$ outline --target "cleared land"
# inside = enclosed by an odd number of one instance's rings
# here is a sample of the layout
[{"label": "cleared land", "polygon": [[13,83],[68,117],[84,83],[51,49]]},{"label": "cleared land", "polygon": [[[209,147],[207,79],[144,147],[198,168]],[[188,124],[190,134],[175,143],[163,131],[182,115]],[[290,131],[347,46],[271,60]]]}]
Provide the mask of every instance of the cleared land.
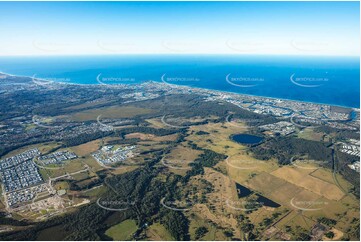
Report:
[{"label": "cleared land", "polygon": [[150,134],[138,133],[133,133],[125,135],[125,138],[129,139],[136,138],[140,139],[141,140],[149,140],[161,142],[162,141],[174,141],[177,137],[179,135],[175,134],[163,136],[158,136]]},{"label": "cleared land", "polygon": [[112,227],[105,232],[106,235],[110,237],[114,240],[127,240],[131,239],[132,234],[137,231],[137,226],[135,220],[126,220]]},{"label": "cleared land", "polygon": [[110,106],[110,107],[94,109],[87,110],[75,113],[70,115],[70,118],[75,121],[83,121],[96,120],[100,114],[102,119],[107,118],[130,118],[139,115],[149,114],[155,112],[154,110],[148,109],[129,106],[122,107],[116,106]]},{"label": "cleared land", "polygon": [[181,144],[176,147],[168,154],[164,157],[163,162],[164,165],[168,167],[174,172],[176,172],[173,170],[182,170],[191,169],[190,164],[203,152],[196,150],[192,149]]},{"label": "cleared land", "polygon": [[164,226],[159,223],[154,223],[148,227],[146,233],[148,240],[155,241],[173,241],[174,239],[170,234],[165,228]]},{"label": "cleared land", "polygon": [[322,141],[325,135],[324,133],[319,132],[315,132],[313,128],[306,128],[304,129],[298,133],[298,137],[303,139],[310,140],[318,141]]},{"label": "cleared land", "polygon": [[291,183],[304,188],[312,192],[325,197],[331,200],[340,200],[345,194],[336,185],[319,179],[309,175],[310,170],[302,169],[291,167],[284,166],[271,173],[271,174],[283,179]]}]

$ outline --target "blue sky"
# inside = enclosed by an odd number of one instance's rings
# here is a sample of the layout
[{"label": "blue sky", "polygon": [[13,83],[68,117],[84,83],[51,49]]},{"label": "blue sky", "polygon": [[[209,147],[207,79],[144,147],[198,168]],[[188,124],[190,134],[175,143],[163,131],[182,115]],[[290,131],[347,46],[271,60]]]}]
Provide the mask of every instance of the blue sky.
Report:
[{"label": "blue sky", "polygon": [[0,55],[71,55],[94,54],[258,54],[296,55],[322,55],[359,56],[360,24],[359,2],[0,2]]}]

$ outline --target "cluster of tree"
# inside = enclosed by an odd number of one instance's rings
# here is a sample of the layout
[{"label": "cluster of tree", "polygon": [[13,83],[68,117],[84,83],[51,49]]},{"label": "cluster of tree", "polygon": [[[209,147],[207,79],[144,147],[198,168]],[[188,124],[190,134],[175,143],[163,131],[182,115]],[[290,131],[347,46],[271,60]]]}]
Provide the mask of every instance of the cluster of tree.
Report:
[{"label": "cluster of tree", "polygon": [[5,213],[1,212],[0,213],[0,225],[4,225],[21,226],[26,226],[31,224],[30,222],[23,220],[20,221],[7,216]]},{"label": "cluster of tree", "polygon": [[204,236],[204,235],[208,233],[208,229],[206,227],[202,226],[200,227],[198,227],[195,231],[195,239],[198,240]]},{"label": "cluster of tree", "polygon": [[18,149],[16,148],[20,148],[24,145],[18,145],[9,147],[1,146],[0,149],[0,157],[4,156],[5,155],[13,150]]},{"label": "cluster of tree", "polygon": [[309,233],[310,232],[305,231],[301,231],[297,234],[297,238],[294,240],[299,241],[310,241],[312,239]]},{"label": "cluster of tree", "polygon": [[351,227],[348,229],[347,230],[345,234],[345,240],[354,240],[359,241],[360,239],[360,222],[359,218],[353,218],[351,222]]},{"label": "cluster of tree", "polygon": [[119,132],[119,134],[123,139],[125,135],[132,133],[141,133],[152,134],[158,136],[162,136],[174,134],[180,132],[179,130],[175,129],[168,129],[158,128],[160,129],[149,127],[140,126],[136,127],[132,127],[121,129]]},{"label": "cluster of tree", "polygon": [[202,154],[194,161],[197,162],[198,162],[202,164],[202,166],[207,167],[211,167],[215,166],[218,162],[223,160],[227,158],[227,156],[223,154],[220,154],[211,150],[205,149],[203,149],[203,154]]},{"label": "cluster of tree", "polygon": [[200,130],[202,131],[198,131],[194,134],[199,135],[207,135],[210,133]]},{"label": "cluster of tree", "polygon": [[263,115],[252,112],[241,108],[233,104],[226,102],[220,103],[216,101],[212,101],[204,102],[204,98],[196,94],[190,95],[178,94],[175,94],[158,97],[160,98],[135,103],[134,105],[138,107],[148,108],[157,110],[161,109],[163,114],[167,114],[172,115],[176,117],[188,118],[197,117],[203,117],[216,116],[221,118],[218,121],[224,120],[231,113],[234,118],[243,119],[252,119],[252,122],[257,119],[260,120],[260,124],[263,124],[277,121],[276,119],[270,116]]},{"label": "cluster of tree", "polygon": [[28,240],[32,241],[36,240],[40,232],[46,229],[53,228],[57,228],[55,232],[63,234],[63,240],[100,240],[99,236],[96,234],[96,230],[103,228],[105,228],[105,224],[102,222],[110,215],[111,211],[106,210],[99,207],[95,204],[91,204],[86,206],[80,207],[76,212],[67,214],[63,216],[59,216],[42,222],[37,223],[27,229],[14,232],[8,232],[0,234],[0,240]]},{"label": "cluster of tree", "polygon": [[107,180],[107,182],[113,189],[117,191],[117,196],[128,199],[130,201],[134,201],[135,203],[132,209],[140,225],[150,221],[148,220],[153,216],[157,216],[165,227],[176,240],[188,240],[189,238],[188,232],[189,226],[189,222],[182,212],[166,209],[161,206],[161,198],[178,197],[178,192],[177,185],[181,177],[177,175],[168,175],[166,182],[162,182],[157,179],[153,179],[159,172],[159,170],[153,166],[156,162],[152,164],[148,164],[144,169],[131,172],[118,176],[113,177]]},{"label": "cluster of tree", "polygon": [[[99,185],[102,184],[103,180],[101,179],[92,179],[88,177],[87,178],[79,180],[66,180],[70,182],[70,189],[74,191],[80,191],[86,189],[90,189]],[[87,181],[85,180],[89,180],[89,182],[84,184],[82,181]]]},{"label": "cluster of tree", "polygon": [[316,130],[314,131],[321,132],[328,134],[332,134],[336,139],[336,140],[355,139],[359,139],[359,135],[357,132],[349,130],[345,130],[333,128],[329,126],[320,126],[314,129]]},{"label": "cluster of tree", "polygon": [[334,238],[335,234],[331,231],[329,231],[325,233],[325,236],[330,239]]},{"label": "cluster of tree", "polygon": [[353,189],[349,192],[353,193],[356,197],[360,197],[360,174],[354,170],[347,166],[355,161],[355,156],[352,156],[348,154],[343,153],[337,150],[335,151],[337,162],[338,160],[338,165],[337,169],[344,178],[353,185]]},{"label": "cluster of tree", "polygon": [[338,154],[336,154],[338,158],[339,162],[343,163],[344,164],[351,164],[356,161],[359,161],[359,157],[358,156],[354,156],[346,153],[341,152],[338,150],[335,152]]},{"label": "cluster of tree", "polygon": [[117,140],[111,140],[107,141],[107,145],[120,145],[124,144],[131,145],[135,145],[140,141],[142,140],[138,138],[132,138],[130,139],[125,139],[121,140],[115,139]]},{"label": "cluster of tree", "polygon": [[337,224],[337,221],[333,219],[330,219],[325,217],[321,217],[317,219],[318,222],[326,225],[331,227]]},{"label": "cluster of tree", "polygon": [[332,149],[327,147],[326,145],[321,142],[308,140],[300,139],[293,137],[276,137],[273,139],[266,140],[266,141],[260,145],[250,148],[251,151],[257,159],[268,160],[272,158],[277,158],[279,163],[283,165],[290,164],[290,161],[293,156],[308,156],[309,159],[324,161],[332,161]]},{"label": "cluster of tree", "polygon": [[0,157],[5,155],[14,150],[27,146],[40,143],[49,141],[49,139],[48,137],[44,135],[45,136],[38,135],[40,136],[34,136],[31,138],[30,138],[23,140],[22,139],[20,143],[11,143],[10,146],[0,146]]},{"label": "cluster of tree", "polygon": [[[37,104],[42,104],[41,106],[37,105],[37,108],[34,109],[34,113],[39,115],[52,116],[87,110],[96,108],[100,108],[113,105],[117,103],[122,103],[123,99],[118,94],[125,94],[130,92],[130,90],[107,90],[105,89],[99,90],[92,87],[86,87],[68,86],[62,89],[52,90],[46,90],[46,92],[41,92],[38,96],[38,92],[33,92],[29,97],[36,97],[31,101]],[[70,109],[68,108],[70,107],[83,104],[97,99],[104,98],[102,97],[107,96],[113,100],[111,102],[94,104],[90,107],[82,107]],[[71,102],[67,101],[67,99],[71,99]],[[73,101],[74,99],[79,101]],[[58,100],[64,100],[62,102]]]},{"label": "cluster of tree", "polygon": [[254,212],[256,210],[257,210],[262,207],[262,205],[259,201],[258,203],[258,196],[254,194],[252,194],[252,195],[245,198],[246,202],[244,206],[245,210],[246,209],[245,213],[248,214]]},{"label": "cluster of tree", "polygon": [[189,226],[189,222],[188,220],[182,212],[166,209],[162,209],[160,216],[161,218],[161,222],[164,226],[170,233],[175,240],[180,240],[184,241],[189,240],[189,232],[188,234]]},{"label": "cluster of tree", "polygon": [[63,141],[63,143],[67,146],[75,146],[89,142],[93,140],[94,140],[107,136],[111,134],[111,132],[105,132],[99,131],[94,133],[88,134],[80,134],[77,136],[73,138],[69,138]]},{"label": "cluster of tree", "polygon": [[274,123],[280,121],[273,116],[269,115],[265,115],[259,114],[246,110],[239,108],[240,110],[233,114],[228,117],[228,121],[230,121],[233,119],[238,119],[242,121],[251,126],[257,126],[269,124]]},{"label": "cluster of tree", "polygon": [[241,231],[243,234],[243,240],[247,241],[254,240],[255,238],[254,229],[255,227],[251,222],[248,217],[243,216],[245,215],[240,215],[244,218],[241,218],[240,227]]},{"label": "cluster of tree", "polygon": [[198,175],[204,174],[204,167],[211,167],[215,166],[218,162],[224,160],[227,156],[218,153],[211,150],[205,149],[199,147],[195,144],[190,142],[190,146],[198,150],[202,150],[203,152],[200,156],[195,159],[194,163],[193,163],[189,165],[193,168],[191,170],[187,171],[185,176],[182,177],[182,183],[186,183],[189,181],[190,177]]}]

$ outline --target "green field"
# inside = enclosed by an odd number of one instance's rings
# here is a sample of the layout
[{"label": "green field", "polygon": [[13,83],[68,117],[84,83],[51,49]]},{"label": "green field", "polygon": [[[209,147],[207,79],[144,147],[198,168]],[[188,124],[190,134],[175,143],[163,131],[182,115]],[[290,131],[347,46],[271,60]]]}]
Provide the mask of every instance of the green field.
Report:
[{"label": "green field", "polygon": [[101,118],[131,118],[136,116],[139,115],[149,114],[154,112],[154,110],[144,108],[140,108],[131,106],[111,106],[109,107],[103,108],[91,109],[75,113],[70,115],[71,119],[77,121],[81,121],[96,120],[99,115],[101,115]]},{"label": "green field", "polygon": [[147,230],[147,235],[148,239],[154,241],[154,240],[173,241],[174,239],[170,234],[165,228],[164,226],[159,223],[153,223]]},{"label": "green field", "polygon": [[320,132],[315,132],[314,129],[310,128],[305,128],[305,129],[298,133],[298,137],[303,139],[310,140],[318,141],[322,141],[325,134]]},{"label": "green field", "polygon": [[135,220],[126,220],[122,222],[114,226],[113,226],[105,232],[106,235],[110,237],[114,240],[131,240],[132,235],[137,229],[138,228],[136,224]]}]

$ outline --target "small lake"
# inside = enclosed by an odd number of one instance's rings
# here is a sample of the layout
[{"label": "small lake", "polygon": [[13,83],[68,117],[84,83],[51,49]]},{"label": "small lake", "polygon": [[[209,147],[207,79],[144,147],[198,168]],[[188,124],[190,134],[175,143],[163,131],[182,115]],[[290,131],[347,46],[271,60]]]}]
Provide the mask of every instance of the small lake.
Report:
[{"label": "small lake", "polygon": [[258,198],[258,199],[256,200],[264,206],[275,208],[277,208],[281,206],[281,205],[261,195],[257,194]]},{"label": "small lake", "polygon": [[253,193],[251,190],[237,183],[236,182],[236,186],[238,197],[239,198],[241,198],[246,197]]},{"label": "small lake", "polygon": [[234,141],[238,143],[245,144],[256,144],[260,143],[263,139],[263,138],[258,136],[247,134],[235,134],[237,135],[232,135],[231,138]]},{"label": "small lake", "polygon": [[[257,193],[256,192],[257,198],[257,200],[255,200],[264,206],[275,208],[277,208],[281,206],[281,205],[261,195]],[[254,192],[246,187],[241,185],[238,183],[236,183],[236,187],[238,196],[238,198],[243,198],[248,196],[254,193]]]}]

